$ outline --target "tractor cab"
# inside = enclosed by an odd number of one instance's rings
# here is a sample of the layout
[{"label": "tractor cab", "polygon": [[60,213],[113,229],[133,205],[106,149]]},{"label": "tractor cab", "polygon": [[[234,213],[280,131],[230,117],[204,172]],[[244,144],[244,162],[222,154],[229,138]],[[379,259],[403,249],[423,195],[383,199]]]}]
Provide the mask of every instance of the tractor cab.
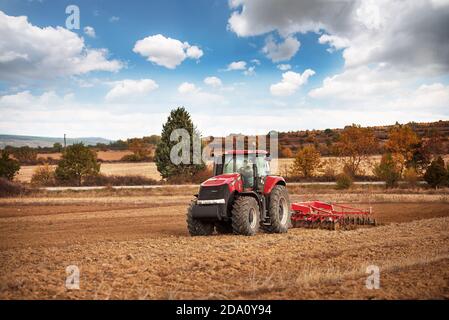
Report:
[{"label": "tractor cab", "polygon": [[219,176],[219,175],[236,173],[240,174],[243,184],[243,188],[246,190],[258,190],[264,186],[266,176],[270,175],[270,156],[268,152],[260,150],[255,151],[239,150],[232,150],[234,151],[229,151],[219,156],[215,157],[214,162],[214,176]]}]

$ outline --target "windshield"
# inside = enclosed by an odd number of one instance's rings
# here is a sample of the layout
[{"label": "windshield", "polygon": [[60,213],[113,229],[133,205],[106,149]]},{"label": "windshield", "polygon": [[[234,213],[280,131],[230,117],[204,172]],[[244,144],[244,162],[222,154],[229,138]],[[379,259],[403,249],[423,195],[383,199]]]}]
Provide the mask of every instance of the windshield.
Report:
[{"label": "windshield", "polygon": [[244,174],[248,176],[253,175],[252,171],[254,162],[257,166],[257,171],[259,176],[265,176],[269,174],[269,166],[267,161],[265,161],[265,156],[247,155],[235,155],[229,154],[225,155],[223,169],[223,173],[239,173]]}]

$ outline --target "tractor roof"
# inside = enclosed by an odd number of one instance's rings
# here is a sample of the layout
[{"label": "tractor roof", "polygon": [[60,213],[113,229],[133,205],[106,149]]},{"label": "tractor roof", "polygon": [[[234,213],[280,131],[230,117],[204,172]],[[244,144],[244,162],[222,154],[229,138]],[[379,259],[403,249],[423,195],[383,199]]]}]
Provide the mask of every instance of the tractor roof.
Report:
[{"label": "tractor roof", "polygon": [[225,154],[233,154],[237,155],[246,154],[263,154],[265,155],[269,153],[265,150],[231,150],[229,151],[225,151],[224,155]]}]

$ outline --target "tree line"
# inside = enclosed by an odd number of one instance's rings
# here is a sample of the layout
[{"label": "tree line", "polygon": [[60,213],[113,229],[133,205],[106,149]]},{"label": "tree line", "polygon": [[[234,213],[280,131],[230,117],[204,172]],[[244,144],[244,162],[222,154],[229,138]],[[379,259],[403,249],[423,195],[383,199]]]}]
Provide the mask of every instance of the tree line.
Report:
[{"label": "tree line", "polygon": [[[434,132],[427,136],[420,138],[409,125],[398,125],[390,129],[384,147],[384,152],[379,163],[372,165],[372,171],[379,180],[385,181],[388,187],[396,186],[400,180],[415,182],[422,178],[434,187],[449,185],[449,167],[443,161],[441,145],[442,137]],[[297,177],[309,179],[321,172],[335,179],[342,188],[349,187],[353,180],[363,175],[364,167],[372,161],[372,156],[376,154],[380,143],[373,129],[354,124],[343,128],[335,142],[335,154],[343,164],[339,173],[334,159],[323,159],[321,153],[313,144],[305,145],[294,154],[291,150],[289,156],[295,160],[286,173],[288,180]],[[190,136],[199,133],[186,109],[181,107],[172,110],[163,127],[161,136],[154,135],[149,137],[130,139],[126,141],[126,147],[134,153],[129,156],[129,161],[138,161],[152,157],[163,179],[171,183],[200,182],[212,174],[205,164],[173,164],[170,159],[170,151],[177,142],[169,139],[174,128],[185,128]],[[53,145],[53,149],[62,151],[62,155],[55,169],[46,164],[38,168],[33,176],[32,181],[42,185],[61,184],[72,184],[81,185],[89,178],[99,176],[100,166],[95,149],[78,142],[65,148],[58,144]],[[0,153],[0,177],[12,180],[19,170],[21,163],[28,163],[37,156],[36,150],[28,147],[6,148]],[[123,145],[124,141],[119,140],[117,145]],[[151,154],[152,145],[155,149],[154,155]],[[191,152],[195,149],[190,145]],[[12,151],[13,157],[9,156]]]}]

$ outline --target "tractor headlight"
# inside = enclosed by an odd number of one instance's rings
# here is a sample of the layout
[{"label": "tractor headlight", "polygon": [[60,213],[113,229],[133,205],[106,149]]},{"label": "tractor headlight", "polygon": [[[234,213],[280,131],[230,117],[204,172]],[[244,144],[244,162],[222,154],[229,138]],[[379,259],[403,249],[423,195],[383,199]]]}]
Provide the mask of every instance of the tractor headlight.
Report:
[{"label": "tractor headlight", "polygon": [[197,204],[200,205],[217,204],[225,204],[225,199],[212,199],[210,200],[197,200]]}]

